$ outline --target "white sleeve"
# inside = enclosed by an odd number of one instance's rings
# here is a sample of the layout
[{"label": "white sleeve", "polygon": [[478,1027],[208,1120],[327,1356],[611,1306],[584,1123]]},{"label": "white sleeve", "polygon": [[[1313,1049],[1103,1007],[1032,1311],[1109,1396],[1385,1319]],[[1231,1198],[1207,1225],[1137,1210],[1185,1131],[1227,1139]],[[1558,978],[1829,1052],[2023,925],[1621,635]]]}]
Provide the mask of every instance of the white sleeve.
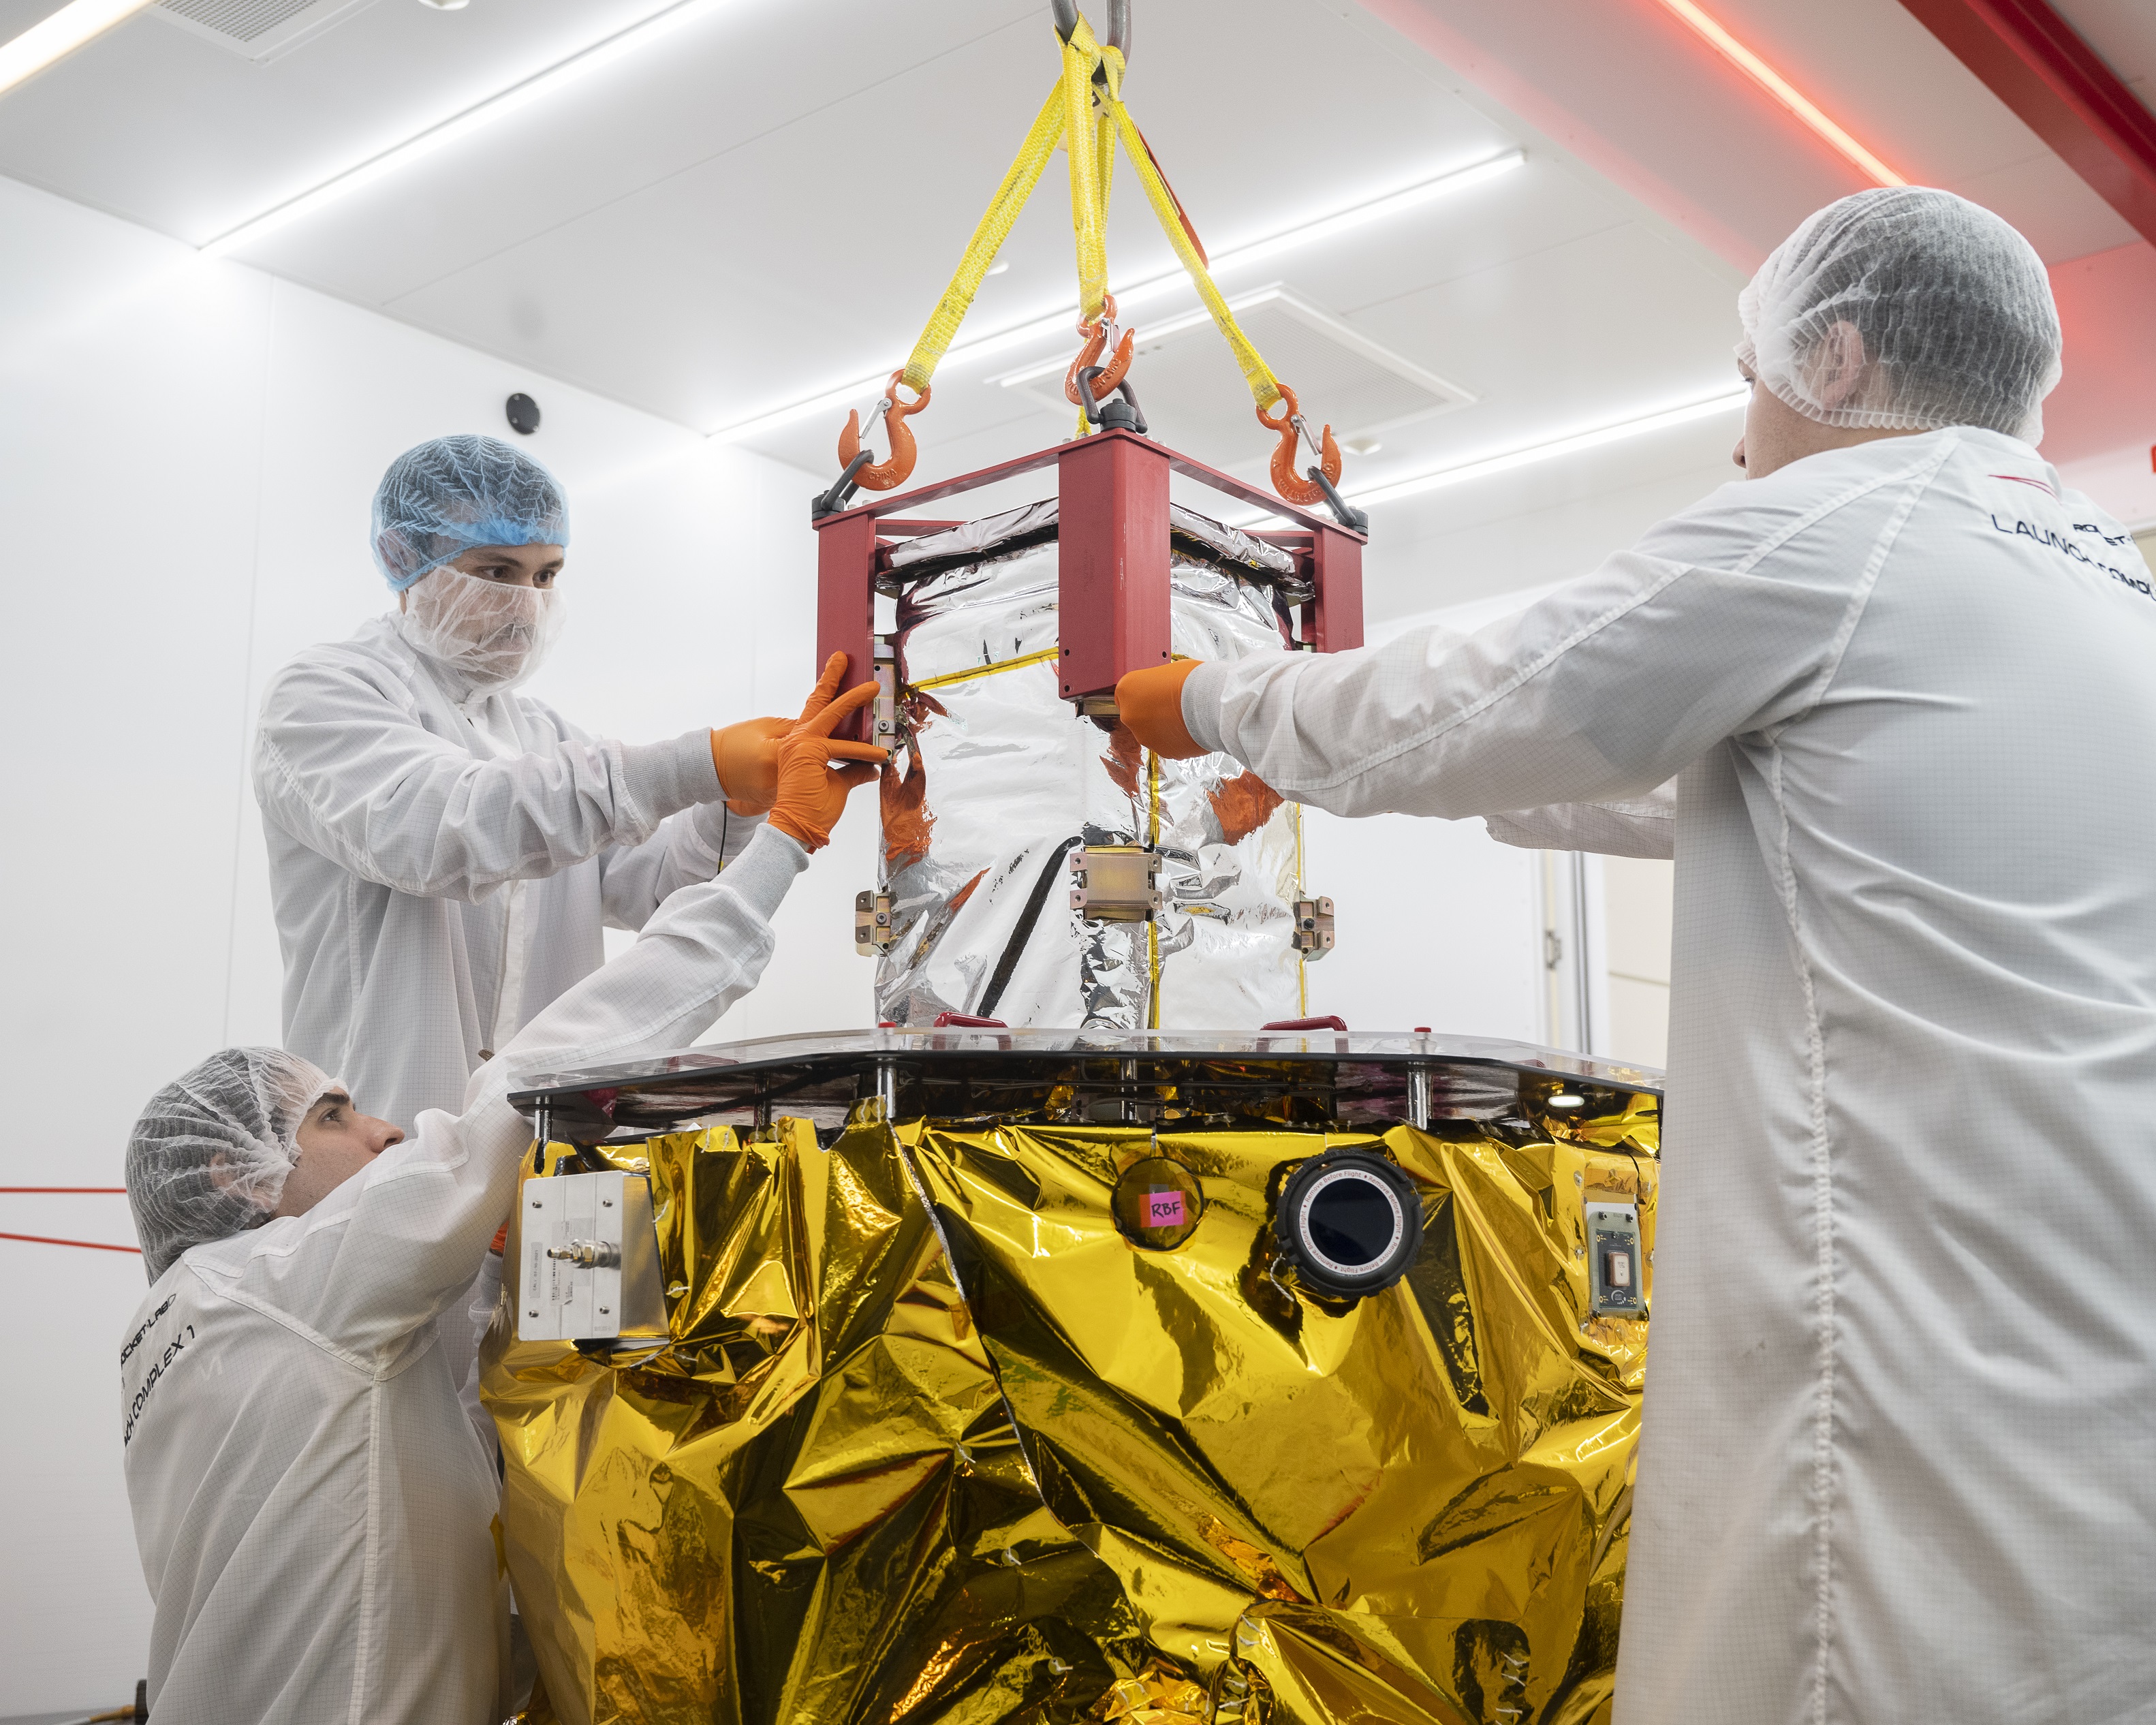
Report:
[{"label": "white sleeve", "polygon": [[1464,639],[1443,629],[1409,633],[1382,647],[1332,655],[1263,655],[1203,666],[1183,684],[1183,716],[1194,740],[1240,760],[1281,795],[1348,816],[1393,811],[1454,819],[1573,803],[1623,803],[1645,798],[1719,742],[1793,719],[1822,697],[1897,528],[1944,453],[1819,498],[1776,480],[1737,483],[1571,585]]},{"label": "white sleeve", "polygon": [[671,814],[720,793],[705,730],[667,742],[639,746],[567,737],[516,757],[483,760],[424,727],[409,709],[358,663],[328,658],[303,662],[277,678],[266,696],[256,742],[254,781],[265,817],[304,844],[362,877],[418,896],[475,898],[511,880],[548,877],[616,844],[643,841]]},{"label": "white sleeve", "polygon": [[618,846],[600,854],[602,905],[607,923],[623,929],[641,929],[650,915],[680,887],[708,880],[741,855],[766,817],[731,814],[723,801],[711,801],[669,817],[652,837],[636,845]]},{"label": "white sleeve", "polygon": [[1642,798],[1622,801],[1559,804],[1494,814],[1486,818],[1486,828],[1492,839],[1520,848],[1588,852],[1608,855],[1667,860],[1673,857],[1677,780],[1671,779]]},{"label": "white sleeve", "polygon": [[602,1064],[686,1045],[755,984],[774,949],[771,919],[808,855],[790,837],[767,827],[720,880],[681,890],[649,921],[636,945],[553,1001],[470,1079],[461,1116],[431,1110],[419,1116],[412,1139],[393,1147],[306,1214],[296,1243],[254,1255],[242,1280],[257,1304],[274,1307],[362,1361],[405,1344],[469,1289],[513,1198],[518,1163],[531,1141],[526,1122],[506,1101],[519,1065]]}]

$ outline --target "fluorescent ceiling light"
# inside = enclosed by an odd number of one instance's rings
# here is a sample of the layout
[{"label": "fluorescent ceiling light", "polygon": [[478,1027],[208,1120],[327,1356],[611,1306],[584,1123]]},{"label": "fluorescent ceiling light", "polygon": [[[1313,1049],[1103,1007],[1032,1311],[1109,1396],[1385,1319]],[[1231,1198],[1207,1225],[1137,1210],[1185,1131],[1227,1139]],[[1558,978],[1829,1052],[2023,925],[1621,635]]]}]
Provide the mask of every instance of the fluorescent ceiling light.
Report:
[{"label": "fluorescent ceiling light", "polygon": [[1664,6],[1747,74],[1839,153],[1881,186],[1901,186],[1907,183],[1787,81],[1774,67],[1740,42],[1691,0],[1661,0]]},{"label": "fluorescent ceiling light", "polygon": [[1748,390],[1742,388],[1711,398],[1630,418],[1486,457],[1479,458],[1407,479],[1345,493],[1349,501],[1361,506],[1378,505],[1468,482],[1554,459],[1582,452],[1740,409],[1748,398]]},{"label": "fluorescent ceiling light", "polygon": [[[1525,152],[1514,149],[1211,257],[1209,269],[1216,276],[1409,211],[1436,198],[1491,181],[1525,164]],[[890,374],[855,380],[721,429],[711,435],[725,442],[734,443],[805,418],[873,399]],[[1078,309],[1075,303],[1046,316],[952,347],[942,364],[978,360],[1034,345],[1052,336],[1071,335]],[[1119,311],[1188,285],[1188,276],[1180,268],[1114,290]],[[1147,326],[1147,336],[1164,332],[1170,326]],[[1194,322],[1207,315],[1201,310],[1188,318]]]},{"label": "fluorescent ceiling light", "polygon": [[0,46],[0,95],[13,89],[148,6],[152,0],[73,0]]},{"label": "fluorescent ceiling light", "polygon": [[224,254],[358,190],[542,99],[555,95],[572,84],[734,3],[734,0],[676,0],[676,3],[483,100],[220,234],[200,249],[210,256]]},{"label": "fluorescent ceiling light", "polygon": [[[1480,457],[1415,476],[1342,493],[1349,502],[1363,506],[1377,506],[1492,476],[1512,470],[1739,410],[1748,399],[1748,389],[1742,388],[1725,394],[1626,419],[1485,457]],[[1235,519],[1229,525],[1245,527],[1285,517],[1256,512]]]}]

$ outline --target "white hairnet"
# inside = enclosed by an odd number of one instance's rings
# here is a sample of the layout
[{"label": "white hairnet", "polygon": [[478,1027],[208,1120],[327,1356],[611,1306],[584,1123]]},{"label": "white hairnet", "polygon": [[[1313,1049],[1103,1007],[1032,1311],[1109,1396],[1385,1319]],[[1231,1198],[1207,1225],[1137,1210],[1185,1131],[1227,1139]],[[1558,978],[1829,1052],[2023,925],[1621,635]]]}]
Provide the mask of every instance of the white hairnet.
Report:
[{"label": "white hairnet", "polygon": [[559,635],[567,612],[557,591],[528,588],[473,576],[449,566],[430,571],[409,589],[405,609],[396,619],[400,631],[417,650],[444,665],[473,694],[514,686],[536,671]]},{"label": "white hairnet", "polygon": [[[1953,194],[1926,187],[1871,189],[1839,200],[1811,215],[1769,257],[1738,299],[1743,336],[1736,352],[1763,386],[1800,414],[1830,425],[1916,430],[1965,425],[1992,429],[2034,444],[2042,438],[2041,403],[2061,377],[2061,331],[2045,266],[2025,238],[1998,216]],[[1837,400],[1827,336],[1845,321],[1861,336],[1866,367],[1856,387]]]},{"label": "white hairnet", "polygon": [[409,449],[393,461],[380,483],[373,503],[373,548],[377,566],[393,590],[401,592],[442,563],[481,546],[567,545],[568,528],[565,496],[548,470],[498,439],[465,434],[437,439]]},{"label": "white hairnet", "polygon": [[299,1151],[295,1133],[315,1101],[339,1085],[310,1061],[275,1047],[235,1047],[219,1051],[156,1093],[131,1130],[126,1161],[126,1183],[148,1275],[153,1282],[189,1247],[259,1226],[275,1209]]}]

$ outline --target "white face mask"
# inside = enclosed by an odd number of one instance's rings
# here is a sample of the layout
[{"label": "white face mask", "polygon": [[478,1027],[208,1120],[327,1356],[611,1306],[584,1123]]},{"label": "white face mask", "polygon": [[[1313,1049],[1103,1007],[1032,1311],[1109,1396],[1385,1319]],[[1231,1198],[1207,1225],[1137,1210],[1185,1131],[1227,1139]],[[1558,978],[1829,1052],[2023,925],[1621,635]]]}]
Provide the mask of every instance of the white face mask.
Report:
[{"label": "white face mask", "polygon": [[474,694],[506,689],[523,681],[536,670],[560,634],[566,610],[557,592],[487,580],[444,565],[429,572],[408,590],[405,607],[398,621],[401,633],[417,650],[442,665]]}]

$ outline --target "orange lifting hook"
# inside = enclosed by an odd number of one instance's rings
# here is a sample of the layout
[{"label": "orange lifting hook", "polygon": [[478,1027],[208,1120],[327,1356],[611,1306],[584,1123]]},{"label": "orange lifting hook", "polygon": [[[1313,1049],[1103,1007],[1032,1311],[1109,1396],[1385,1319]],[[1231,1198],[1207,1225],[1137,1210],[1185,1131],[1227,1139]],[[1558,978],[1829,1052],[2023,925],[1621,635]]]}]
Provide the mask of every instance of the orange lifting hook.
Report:
[{"label": "orange lifting hook", "polygon": [[[1267,430],[1278,434],[1281,440],[1270,459],[1270,472],[1276,491],[1288,501],[1307,507],[1326,499],[1323,487],[1299,475],[1296,469],[1296,446],[1305,429],[1295,392],[1285,384],[1278,384],[1285,408],[1279,418],[1269,417],[1263,407],[1255,409],[1257,419]],[[1321,469],[1327,480],[1337,485],[1342,469],[1342,458],[1329,423],[1322,428]]]},{"label": "orange lifting hook", "polygon": [[[1117,314],[1113,295],[1104,295],[1104,313],[1100,320],[1091,322],[1081,317],[1077,325],[1078,331],[1089,338],[1066,373],[1065,398],[1074,405],[1084,406],[1080,396],[1079,373],[1096,364],[1105,347],[1106,327]],[[1091,390],[1096,404],[1113,393],[1127,373],[1133,357],[1135,331],[1125,330],[1112,361],[1092,382]]]},{"label": "orange lifting hook", "polygon": [[[891,450],[887,461],[863,466],[854,475],[854,482],[870,490],[884,491],[900,485],[911,474],[917,459],[916,442],[904,421],[928,405],[933,390],[924,386],[915,400],[908,403],[899,398],[898,391],[903,372],[894,372],[886,388],[883,417]],[[843,468],[850,466],[861,453],[860,417],[858,410],[850,412],[847,424],[840,437],[837,451]]]}]

